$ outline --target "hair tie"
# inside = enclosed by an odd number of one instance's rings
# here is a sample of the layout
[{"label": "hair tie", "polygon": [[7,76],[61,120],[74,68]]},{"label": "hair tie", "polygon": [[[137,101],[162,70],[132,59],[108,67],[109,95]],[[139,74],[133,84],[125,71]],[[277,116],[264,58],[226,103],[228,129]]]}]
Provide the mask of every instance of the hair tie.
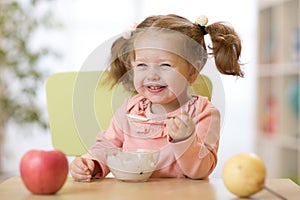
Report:
[{"label": "hair tie", "polygon": [[203,34],[204,35],[208,34],[206,30],[205,24],[206,25],[208,23],[208,19],[207,17],[203,15],[204,16],[200,16],[196,19],[196,23],[200,28],[200,29]]},{"label": "hair tie", "polygon": [[135,30],[136,30],[136,28],[138,24],[139,23],[135,23],[133,24],[122,33],[122,37],[125,39],[130,39],[130,38]]}]

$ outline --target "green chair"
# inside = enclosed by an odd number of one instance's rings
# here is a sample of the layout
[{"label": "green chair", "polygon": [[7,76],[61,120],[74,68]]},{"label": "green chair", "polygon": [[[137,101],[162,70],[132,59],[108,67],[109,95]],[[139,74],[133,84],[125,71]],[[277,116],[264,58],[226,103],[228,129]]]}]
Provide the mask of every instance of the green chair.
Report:
[{"label": "green chair", "polygon": [[[114,112],[123,102],[125,98],[133,95],[124,89],[121,84],[119,84],[112,88],[105,80],[108,74],[104,71],[87,71],[85,72],[63,72],[54,74],[49,76],[46,82],[46,92],[49,124],[52,140],[53,147],[64,152],[67,156],[78,156],[87,152],[88,148],[92,146],[95,142],[95,138],[99,130],[106,130],[108,127]],[[211,98],[212,90],[212,85],[210,80],[204,75],[200,75],[190,89],[191,93],[197,94]]]}]

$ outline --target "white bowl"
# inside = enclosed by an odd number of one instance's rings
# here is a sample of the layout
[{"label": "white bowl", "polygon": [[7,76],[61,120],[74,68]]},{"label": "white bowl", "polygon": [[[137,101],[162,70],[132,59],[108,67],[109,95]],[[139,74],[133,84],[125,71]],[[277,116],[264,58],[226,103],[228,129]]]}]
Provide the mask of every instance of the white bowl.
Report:
[{"label": "white bowl", "polygon": [[141,149],[134,151],[126,151],[119,148],[112,148],[106,150],[106,161],[109,168],[112,173],[116,179],[124,181],[138,182],[142,182],[147,181],[153,172],[156,168],[159,157],[159,151],[151,150]]}]

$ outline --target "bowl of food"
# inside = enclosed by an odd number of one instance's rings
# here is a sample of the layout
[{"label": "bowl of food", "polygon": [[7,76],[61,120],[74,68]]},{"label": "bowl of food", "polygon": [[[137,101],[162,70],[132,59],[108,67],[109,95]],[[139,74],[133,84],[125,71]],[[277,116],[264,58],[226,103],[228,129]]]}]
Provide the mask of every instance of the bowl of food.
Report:
[{"label": "bowl of food", "polygon": [[120,148],[111,148],[106,150],[106,159],[107,165],[112,173],[116,179],[123,181],[138,182],[144,182],[148,180],[152,174],[155,169],[156,169],[159,158],[159,151],[157,150],[140,149],[133,151],[124,150]]}]

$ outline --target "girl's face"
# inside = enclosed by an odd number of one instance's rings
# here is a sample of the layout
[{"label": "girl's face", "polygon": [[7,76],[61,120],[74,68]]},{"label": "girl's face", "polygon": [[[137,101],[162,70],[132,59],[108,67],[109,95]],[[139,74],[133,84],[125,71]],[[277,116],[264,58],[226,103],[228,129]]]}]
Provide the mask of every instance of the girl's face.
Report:
[{"label": "girl's face", "polygon": [[185,60],[181,57],[175,54],[168,51],[155,48],[146,48],[142,49],[138,49],[135,51],[134,74],[134,84],[137,92],[152,102],[152,106],[158,105],[162,106],[165,112],[170,112],[178,108],[183,104],[189,100],[189,97],[187,91],[190,82],[192,81],[195,71],[191,65]]}]

